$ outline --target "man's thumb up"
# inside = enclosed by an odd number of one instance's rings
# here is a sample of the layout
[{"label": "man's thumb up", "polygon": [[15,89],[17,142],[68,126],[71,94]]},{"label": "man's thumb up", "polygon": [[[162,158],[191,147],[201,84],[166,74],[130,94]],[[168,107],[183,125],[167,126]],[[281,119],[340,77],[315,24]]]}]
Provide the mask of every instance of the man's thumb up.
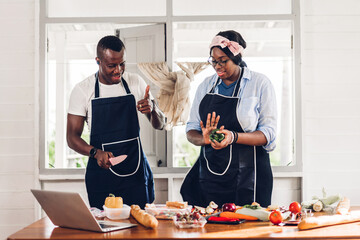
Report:
[{"label": "man's thumb up", "polygon": [[149,99],[150,96],[149,95],[150,86],[148,85],[147,85],[145,93],[144,99]]}]

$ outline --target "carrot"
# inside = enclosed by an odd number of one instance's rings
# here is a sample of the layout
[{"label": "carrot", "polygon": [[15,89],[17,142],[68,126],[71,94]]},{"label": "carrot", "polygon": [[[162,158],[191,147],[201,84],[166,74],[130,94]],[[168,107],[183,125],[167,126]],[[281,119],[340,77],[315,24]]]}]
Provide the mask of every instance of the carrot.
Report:
[{"label": "carrot", "polygon": [[233,212],[221,212],[220,215],[220,217],[225,217],[235,219],[254,220],[258,220],[258,218],[251,216],[237,213]]}]

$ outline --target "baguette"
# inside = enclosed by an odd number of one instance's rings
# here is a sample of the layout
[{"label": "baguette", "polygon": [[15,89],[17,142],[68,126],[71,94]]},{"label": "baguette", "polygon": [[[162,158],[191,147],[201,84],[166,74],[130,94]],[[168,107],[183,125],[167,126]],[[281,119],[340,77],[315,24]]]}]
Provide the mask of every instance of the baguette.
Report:
[{"label": "baguette", "polygon": [[146,227],[151,228],[157,228],[158,224],[158,220],[153,216],[147,213],[143,210],[137,205],[131,205],[131,210],[130,212],[133,217],[141,224]]},{"label": "baguette", "polygon": [[348,198],[344,197],[338,204],[336,208],[336,214],[341,214],[343,215],[348,213],[350,208],[350,200]]},{"label": "baguette", "polygon": [[338,214],[332,215],[327,215],[315,217],[309,217],[302,220],[298,225],[298,229],[300,230],[304,230],[322,227],[333,225],[348,223],[359,221],[360,221],[360,211],[352,211],[345,215]]},{"label": "baguette", "polygon": [[188,202],[182,202],[176,201],[172,202],[170,201],[166,201],[166,206],[168,207],[172,207],[176,208],[183,209],[187,208],[188,204]]}]

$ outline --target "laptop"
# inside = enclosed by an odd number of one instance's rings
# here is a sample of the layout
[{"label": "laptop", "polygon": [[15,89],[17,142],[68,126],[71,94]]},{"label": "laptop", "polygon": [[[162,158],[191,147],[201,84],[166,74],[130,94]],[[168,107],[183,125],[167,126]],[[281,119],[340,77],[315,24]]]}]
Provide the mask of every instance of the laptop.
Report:
[{"label": "laptop", "polygon": [[31,191],[53,224],[61,227],[70,228],[100,232],[106,232],[128,228],[137,226],[137,224],[133,224],[128,222],[117,222],[109,221],[97,220],[90,211],[86,204],[82,198],[79,193],[54,191],[40,190],[31,189]]}]

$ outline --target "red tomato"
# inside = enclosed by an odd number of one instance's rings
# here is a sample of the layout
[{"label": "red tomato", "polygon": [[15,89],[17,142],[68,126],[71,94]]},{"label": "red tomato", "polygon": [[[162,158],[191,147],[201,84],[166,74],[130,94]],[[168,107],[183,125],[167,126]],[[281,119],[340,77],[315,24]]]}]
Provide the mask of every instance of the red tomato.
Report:
[{"label": "red tomato", "polygon": [[292,202],[289,207],[290,212],[294,213],[292,214],[297,214],[301,212],[301,206],[298,202],[294,201],[296,202]]},{"label": "red tomato", "polygon": [[277,225],[281,223],[282,223],[283,219],[280,211],[276,210],[275,210],[273,211],[272,211],[269,217],[269,219],[273,224]]}]

